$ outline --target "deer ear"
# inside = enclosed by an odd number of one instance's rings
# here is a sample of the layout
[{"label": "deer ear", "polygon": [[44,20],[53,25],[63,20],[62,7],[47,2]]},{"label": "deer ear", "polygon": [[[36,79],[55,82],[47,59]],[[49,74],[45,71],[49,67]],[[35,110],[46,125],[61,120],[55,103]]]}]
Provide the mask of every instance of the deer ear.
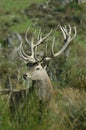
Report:
[{"label": "deer ear", "polygon": [[44,67],[44,70],[46,70],[47,66],[46,64]]}]

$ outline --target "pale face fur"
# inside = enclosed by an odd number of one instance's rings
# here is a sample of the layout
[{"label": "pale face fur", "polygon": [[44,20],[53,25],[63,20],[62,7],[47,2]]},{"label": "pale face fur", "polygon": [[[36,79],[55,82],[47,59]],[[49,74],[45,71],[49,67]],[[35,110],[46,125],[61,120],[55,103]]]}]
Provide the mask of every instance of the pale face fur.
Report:
[{"label": "pale face fur", "polygon": [[41,64],[34,66],[29,68],[28,72],[24,75],[25,79],[39,80],[45,80],[47,77],[48,76],[46,71],[41,65]]},{"label": "pale face fur", "polygon": [[49,101],[51,98],[54,91],[53,92],[53,88],[49,77],[45,69],[45,68],[42,67],[41,64],[39,64],[32,67],[30,67],[29,66],[28,71],[24,76],[24,78],[28,80],[29,79],[36,81],[35,84],[36,82],[35,86],[36,84],[35,88],[37,88],[37,92],[36,90],[37,93],[36,93],[40,100],[45,101]]}]

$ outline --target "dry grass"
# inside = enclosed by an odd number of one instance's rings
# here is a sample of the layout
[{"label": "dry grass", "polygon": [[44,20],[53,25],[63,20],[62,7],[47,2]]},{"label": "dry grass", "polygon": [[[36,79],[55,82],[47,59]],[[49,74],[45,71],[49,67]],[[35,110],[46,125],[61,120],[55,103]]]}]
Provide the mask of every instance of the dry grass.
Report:
[{"label": "dry grass", "polygon": [[[5,124],[7,118],[9,119],[8,121],[11,125],[10,127],[9,124],[7,124],[9,128],[13,129],[14,128],[17,130],[19,129],[24,130],[24,126],[26,129],[26,130],[30,129],[31,130],[40,130],[38,129],[45,130],[85,130],[86,128],[86,95],[85,91],[81,91],[77,89],[69,88],[65,88],[63,89],[58,89],[57,93],[56,91],[56,95],[54,98],[54,103],[52,104],[51,105],[53,109],[50,109],[47,113],[46,109],[46,105],[44,106],[42,106],[42,118],[41,122],[38,118],[39,116],[39,107],[37,103],[37,102],[33,96],[32,94],[32,98],[29,99],[32,101],[25,102],[27,101],[21,102],[24,104],[20,104],[20,106],[17,112],[17,108],[15,112],[16,117],[13,117],[17,120],[11,119],[11,121],[7,113],[9,113],[9,111],[3,111],[7,106],[6,107],[6,103],[0,101],[0,110],[1,110],[0,114],[3,118],[4,119],[0,121],[4,124]],[[19,119],[19,115],[21,118],[20,120],[24,122],[19,123],[17,119]],[[23,106],[23,110],[22,108],[21,106]],[[25,107],[24,105],[25,103]],[[6,118],[5,116],[6,114]],[[17,125],[18,123],[18,127]],[[3,130],[2,128],[1,130]]]},{"label": "dry grass", "polygon": [[[55,111],[50,115],[51,117],[52,118],[48,121],[50,122],[51,119],[51,121],[50,125],[48,129],[49,130],[58,130],[56,129],[61,130],[85,130],[86,128],[86,102],[85,98],[86,100],[86,95],[85,91],[81,91],[77,89],[70,88],[66,88],[64,89],[58,90],[56,100],[56,111]],[[55,105],[52,106],[55,107]]]}]

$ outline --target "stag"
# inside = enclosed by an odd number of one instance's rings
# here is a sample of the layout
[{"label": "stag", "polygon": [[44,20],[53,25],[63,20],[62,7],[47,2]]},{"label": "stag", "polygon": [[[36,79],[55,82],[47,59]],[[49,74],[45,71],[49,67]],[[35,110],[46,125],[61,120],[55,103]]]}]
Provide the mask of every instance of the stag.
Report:
[{"label": "stag", "polygon": [[19,34],[18,37],[20,42],[20,46],[18,48],[18,53],[20,57],[20,58],[24,60],[28,67],[28,70],[23,76],[25,80],[32,79],[30,80],[35,81],[34,84],[34,85],[37,89],[37,94],[40,100],[44,102],[46,101],[50,101],[54,94],[54,89],[52,85],[51,81],[47,73],[46,68],[44,65],[46,62],[51,60],[55,57],[57,57],[63,53],[64,53],[64,52],[67,48],[71,42],[76,36],[77,33],[75,25],[73,28],[73,35],[72,32],[72,28],[69,24],[68,26],[59,26],[60,29],[62,33],[64,38],[64,42],[63,46],[59,51],[55,53],[54,49],[55,43],[55,37],[53,37],[53,41],[51,46],[52,54],[51,56],[45,56],[45,55],[40,58],[38,57],[37,52],[38,47],[40,44],[44,44],[45,40],[49,38],[49,37],[52,33],[52,29],[46,36],[43,37],[41,32],[40,30],[38,36],[37,41],[38,39],[37,43],[34,44],[34,38],[33,36],[29,42],[28,38],[28,34],[29,28],[27,30],[25,35],[25,39],[28,44],[29,44],[30,48],[30,53],[32,54],[29,54],[25,53],[23,45],[23,42],[21,37]]}]

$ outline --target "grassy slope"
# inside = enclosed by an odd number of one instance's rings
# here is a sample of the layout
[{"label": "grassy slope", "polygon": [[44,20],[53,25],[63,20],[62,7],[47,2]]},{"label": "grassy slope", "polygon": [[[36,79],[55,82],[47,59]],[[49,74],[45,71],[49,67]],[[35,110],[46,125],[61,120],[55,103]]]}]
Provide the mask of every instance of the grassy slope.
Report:
[{"label": "grassy slope", "polygon": [[21,20],[19,21],[23,21],[21,23],[17,25],[11,25],[13,26],[9,27],[9,31],[13,31],[24,32],[27,27],[31,24],[31,21],[25,17],[23,13],[22,13],[25,8],[30,7],[28,6],[32,3],[37,3],[39,4],[44,2],[47,0],[32,0],[34,1],[28,0],[21,0],[23,1],[19,0],[0,0],[0,31],[3,27],[4,28],[6,27],[2,24],[4,23],[5,23],[5,22],[9,24],[10,23],[12,23],[13,16],[18,18],[19,19]]},{"label": "grassy slope", "polygon": [[38,3],[39,4],[44,2],[47,0],[31,0],[33,1],[29,0],[21,0],[23,1],[19,0],[14,0],[16,1],[12,0],[0,0],[0,9],[2,12],[2,13],[6,11],[13,11],[10,13],[13,13],[17,11],[19,11],[26,8],[27,7],[32,3]]}]

